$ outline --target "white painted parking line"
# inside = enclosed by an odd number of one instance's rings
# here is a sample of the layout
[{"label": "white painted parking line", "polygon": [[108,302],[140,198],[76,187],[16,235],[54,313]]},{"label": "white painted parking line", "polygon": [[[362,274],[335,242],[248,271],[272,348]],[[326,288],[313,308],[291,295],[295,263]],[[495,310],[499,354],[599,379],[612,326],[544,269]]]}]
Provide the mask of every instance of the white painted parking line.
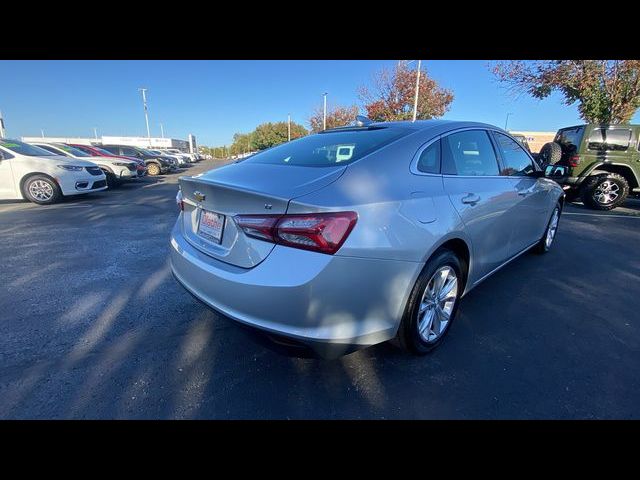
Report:
[{"label": "white painted parking line", "polygon": [[567,212],[563,212],[562,216],[566,215],[570,215],[589,216],[595,217],[612,218],[610,217],[619,218],[629,218],[640,219],[640,215],[636,215],[632,214],[628,215],[606,214],[595,214],[585,213]]}]

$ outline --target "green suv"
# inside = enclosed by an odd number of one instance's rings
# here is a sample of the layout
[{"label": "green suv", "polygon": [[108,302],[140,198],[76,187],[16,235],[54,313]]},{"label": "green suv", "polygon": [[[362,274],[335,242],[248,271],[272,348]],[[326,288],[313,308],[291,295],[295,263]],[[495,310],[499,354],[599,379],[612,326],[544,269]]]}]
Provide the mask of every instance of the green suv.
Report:
[{"label": "green suv", "polygon": [[581,199],[585,206],[601,210],[610,210],[622,204],[629,195],[640,195],[640,125],[607,125],[589,124],[559,129],[554,140],[544,145],[539,154],[539,161],[544,164],[557,164],[569,167],[569,177],[563,182],[568,201]]}]

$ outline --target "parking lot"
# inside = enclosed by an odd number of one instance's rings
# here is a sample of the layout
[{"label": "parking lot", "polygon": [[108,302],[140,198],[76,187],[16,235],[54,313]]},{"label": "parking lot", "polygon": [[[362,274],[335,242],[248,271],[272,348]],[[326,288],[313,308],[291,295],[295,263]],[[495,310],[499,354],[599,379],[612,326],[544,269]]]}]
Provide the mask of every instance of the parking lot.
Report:
[{"label": "parking lot", "polygon": [[[168,262],[168,235],[178,213],[174,200],[178,174],[143,179],[137,183],[44,207],[25,202],[0,202],[0,326],[0,418],[317,418],[321,419],[560,418],[640,418],[640,309],[639,200],[632,200],[612,212],[598,212],[575,205],[566,207],[554,247],[548,255],[526,254],[493,276],[462,300],[458,316],[444,344],[428,357],[413,357],[386,343],[331,361],[282,355],[262,344],[256,335],[198,303],[172,278]],[[203,161],[184,172],[191,175],[212,168],[214,161]]]}]

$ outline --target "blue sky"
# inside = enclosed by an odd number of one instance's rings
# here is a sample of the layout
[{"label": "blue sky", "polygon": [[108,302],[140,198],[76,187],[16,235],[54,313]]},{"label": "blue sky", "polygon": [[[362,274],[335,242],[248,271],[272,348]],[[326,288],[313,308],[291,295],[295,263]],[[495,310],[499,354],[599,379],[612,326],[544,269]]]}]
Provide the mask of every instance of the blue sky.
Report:
[{"label": "blue sky", "polygon": [[[322,103],[322,92],[328,92],[328,105],[358,103],[357,88],[364,84],[370,84],[373,74],[384,66],[393,66],[397,61],[243,61],[0,61],[0,110],[4,116],[8,137],[39,135],[42,128],[47,136],[93,136],[93,127],[97,127],[99,135],[147,135],[139,87],[147,87],[151,132],[152,136],[160,136],[160,123],[164,124],[165,136],[185,139],[189,133],[195,134],[200,145],[230,144],[234,132],[248,132],[261,122],[285,120],[290,112],[293,121],[306,125],[309,114]],[[422,65],[441,85],[453,90],[455,97],[450,110],[443,118],[481,121],[504,127],[506,114],[510,112],[509,130],[555,131],[559,127],[580,123],[576,108],[564,106],[558,95],[539,101],[525,95],[515,98],[496,82],[487,67],[488,61],[426,61]],[[636,114],[633,121],[638,124],[640,115]]]}]

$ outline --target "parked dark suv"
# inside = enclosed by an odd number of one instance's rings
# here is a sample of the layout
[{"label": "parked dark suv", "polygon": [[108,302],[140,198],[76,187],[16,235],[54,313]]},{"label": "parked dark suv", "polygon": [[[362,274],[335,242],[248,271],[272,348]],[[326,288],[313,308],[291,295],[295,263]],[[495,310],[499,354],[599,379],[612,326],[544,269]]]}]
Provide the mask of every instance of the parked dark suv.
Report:
[{"label": "parked dark suv", "polygon": [[640,195],[640,125],[608,125],[588,124],[559,129],[554,140],[544,145],[539,154],[539,160],[545,163],[557,164],[569,167],[569,177],[564,181],[568,201],[580,199],[588,207],[601,210],[610,210],[622,204],[629,195]]},{"label": "parked dark suv", "polygon": [[149,175],[158,175],[177,170],[177,163],[172,158],[163,156],[156,155],[142,148],[122,145],[100,145],[101,148],[110,152],[116,155],[142,159],[145,163]]}]

